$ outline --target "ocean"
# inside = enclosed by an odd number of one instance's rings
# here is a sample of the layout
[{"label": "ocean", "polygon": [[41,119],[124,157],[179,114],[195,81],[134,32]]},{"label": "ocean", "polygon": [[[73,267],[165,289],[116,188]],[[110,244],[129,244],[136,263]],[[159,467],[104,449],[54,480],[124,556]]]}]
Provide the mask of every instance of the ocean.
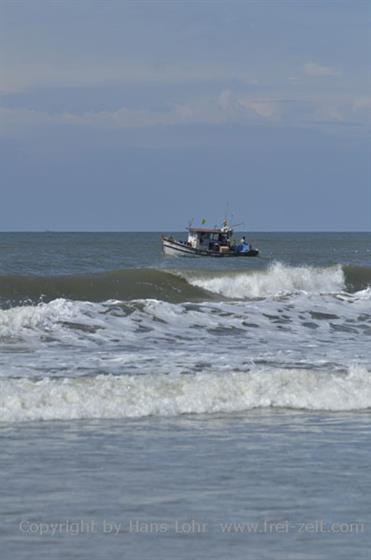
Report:
[{"label": "ocean", "polygon": [[246,238],[260,249],[260,257],[239,259],[171,258],[161,255],[160,233],[43,233],[0,233],[0,404],[1,558],[8,559],[177,559],[331,560],[370,559],[371,537],[370,489],[371,485],[371,233],[250,233]]}]

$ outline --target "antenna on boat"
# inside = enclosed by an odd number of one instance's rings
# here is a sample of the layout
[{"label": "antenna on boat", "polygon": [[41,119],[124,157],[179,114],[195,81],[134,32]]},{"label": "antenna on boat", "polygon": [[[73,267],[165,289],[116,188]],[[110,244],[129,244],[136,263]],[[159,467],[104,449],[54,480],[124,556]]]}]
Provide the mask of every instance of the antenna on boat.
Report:
[{"label": "antenna on boat", "polygon": [[226,204],[224,216],[224,222],[223,220],[224,226],[232,221],[229,218],[229,212],[230,208],[229,206],[229,202],[227,199]]},{"label": "antenna on boat", "polygon": [[226,207],[224,216],[225,220],[228,220],[229,210],[229,201],[226,202]]}]

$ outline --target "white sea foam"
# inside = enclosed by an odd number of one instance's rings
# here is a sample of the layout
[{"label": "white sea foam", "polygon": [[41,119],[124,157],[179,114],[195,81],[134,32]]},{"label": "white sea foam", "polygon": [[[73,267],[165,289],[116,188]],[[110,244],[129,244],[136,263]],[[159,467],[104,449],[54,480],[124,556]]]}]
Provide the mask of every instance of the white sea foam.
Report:
[{"label": "white sea foam", "polygon": [[199,277],[190,275],[187,280],[193,285],[229,298],[241,299],[250,298],[270,297],[302,291],[309,293],[334,293],[342,291],[345,285],[345,279],[343,271],[340,266],[325,268],[316,268],[307,266],[297,267],[286,266],[280,263],[276,263],[266,270],[255,272],[248,272],[232,275],[227,274],[223,276],[217,275],[213,277]]},{"label": "white sea foam", "polygon": [[370,367],[371,304],[370,291],[354,293],[322,294],[298,292],[282,298],[268,298],[259,300],[231,301],[174,304],[157,300],[140,300],[123,303],[111,301],[100,303],[83,302],[60,299],[34,306],[25,306],[0,311],[0,378],[57,376],[74,377],[101,374],[128,375],[132,374],[149,375],[202,372],[206,373],[245,372],[256,364],[293,369],[297,367],[320,368],[327,363],[332,372],[356,362],[365,367]]},{"label": "white sea foam", "polygon": [[246,373],[177,375],[111,376],[100,376],[78,379],[45,379],[38,381],[27,379],[0,379],[0,421],[5,422],[43,420],[63,420],[89,418],[138,418],[151,415],[158,416],[173,416],[192,413],[231,413],[266,407],[295,409],[335,411],[362,410],[371,408],[371,373],[364,368],[354,367],[345,374],[299,370],[255,371]]},{"label": "white sea foam", "polygon": [[17,336],[23,333],[28,334],[31,332],[42,331],[46,332],[51,329],[53,329],[58,322],[67,321],[73,321],[81,318],[82,314],[82,308],[91,307],[95,304],[83,303],[77,303],[61,298],[48,303],[41,303],[37,305],[20,306],[11,308],[6,310],[0,310],[0,336]]}]

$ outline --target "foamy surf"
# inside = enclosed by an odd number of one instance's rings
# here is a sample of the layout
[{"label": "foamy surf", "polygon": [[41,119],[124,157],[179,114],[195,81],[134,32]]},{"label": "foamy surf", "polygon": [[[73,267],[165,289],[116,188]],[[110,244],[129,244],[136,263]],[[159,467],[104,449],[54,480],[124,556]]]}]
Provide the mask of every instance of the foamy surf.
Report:
[{"label": "foamy surf", "polygon": [[280,370],[274,371],[258,370],[244,373],[175,375],[109,376],[75,379],[70,378],[56,379],[45,378],[37,381],[28,379],[1,379],[0,384],[0,422],[51,420],[137,418],[148,416],[174,416],[190,414],[236,413],[258,408],[277,408],[336,411],[365,410],[371,408],[371,373],[364,368],[355,366],[346,373],[315,372],[306,370]]},{"label": "foamy surf", "polygon": [[280,263],[276,263],[267,269],[262,271],[248,272],[200,277],[190,274],[187,278],[192,285],[228,298],[241,299],[273,297],[302,291],[309,293],[336,293],[345,289],[345,277],[343,269],[339,266],[324,268],[318,268],[307,266],[295,267],[284,265]]}]

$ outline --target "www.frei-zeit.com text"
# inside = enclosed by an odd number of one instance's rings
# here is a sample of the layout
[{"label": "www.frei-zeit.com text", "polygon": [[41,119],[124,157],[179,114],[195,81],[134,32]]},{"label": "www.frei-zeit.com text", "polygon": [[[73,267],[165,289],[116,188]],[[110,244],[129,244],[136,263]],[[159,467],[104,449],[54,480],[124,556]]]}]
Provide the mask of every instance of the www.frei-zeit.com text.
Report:
[{"label": "www.frei-zeit.com text", "polygon": [[228,522],[212,523],[196,520],[154,521],[133,519],[126,521],[84,519],[72,520],[65,520],[52,522],[21,520],[18,527],[21,533],[29,536],[86,535],[102,534],[115,536],[128,534],[135,535],[164,535],[168,534],[191,535],[200,535],[212,532],[231,535],[278,534],[300,533],[319,534],[352,534],[356,535],[366,533],[367,525],[362,522],[330,522],[322,519],[302,522],[292,522],[288,520],[273,521],[265,520],[242,522]]}]

